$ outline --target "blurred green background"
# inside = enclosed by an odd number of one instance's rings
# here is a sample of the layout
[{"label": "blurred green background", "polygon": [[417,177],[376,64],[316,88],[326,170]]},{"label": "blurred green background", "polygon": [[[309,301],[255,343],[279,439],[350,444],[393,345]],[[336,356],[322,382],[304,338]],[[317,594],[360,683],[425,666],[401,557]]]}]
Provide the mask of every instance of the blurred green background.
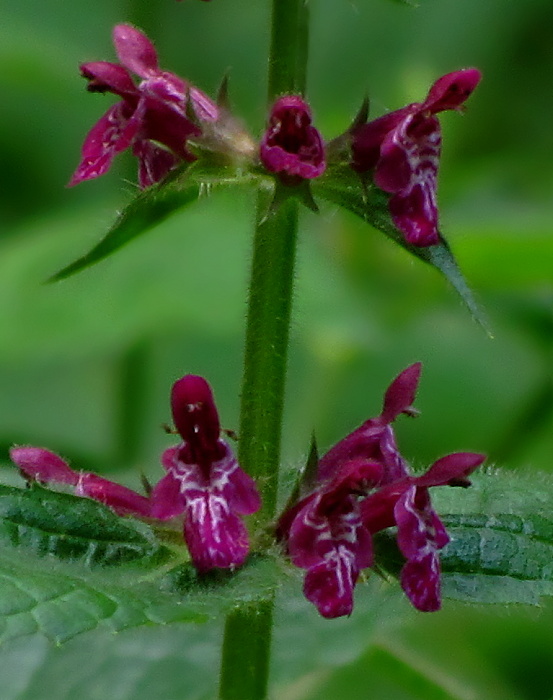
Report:
[{"label": "blurred green background", "polygon": [[[284,441],[284,462],[290,473],[304,460],[312,428],[323,450],[380,408],[383,389],[398,372],[417,359],[425,364],[418,402],[421,418],[398,423],[400,446],[414,465],[421,467],[448,451],[486,451],[492,464],[532,474],[553,468],[553,88],[553,6],[549,0],[422,0],[418,9],[388,0],[313,0],[309,95],[317,125],[328,139],[344,131],[366,93],[370,96],[372,117],[423,98],[434,78],[459,67],[478,66],[485,76],[464,114],[442,114],[444,143],[439,192],[442,227],[490,320],[493,341],[476,325],[440,276],[349,215],[323,205],[320,217],[306,212],[302,218]],[[115,60],[110,34],[115,22],[132,21],[156,40],[163,67],[181,74],[212,94],[223,74],[230,70],[233,106],[257,136],[263,129],[269,2],[251,1],[95,0],[5,0],[0,15],[0,433],[1,461],[12,443],[45,445],[71,459],[74,466],[105,472],[124,471],[126,484],[138,486],[140,471],[158,479],[160,450],[171,442],[159,426],[169,420],[168,392],[173,381],[186,372],[203,374],[213,383],[224,426],[236,429],[252,214],[252,193],[215,193],[175,216],[110,259],[66,282],[44,286],[43,280],[89,249],[136,190],[135,163],[124,153],[106,177],[66,190],[86,132],[113,101],[112,96],[86,94],[76,66],[84,60]],[[361,593],[356,607],[366,606],[363,618],[324,623],[298,595],[286,596],[276,640],[273,698],[281,700],[379,699],[550,700],[553,695],[552,608],[539,611],[467,608],[447,602],[443,613],[425,616],[409,610],[396,588],[374,584]],[[0,652],[0,700],[38,699],[189,700],[212,697],[220,628],[143,629],[110,637],[92,633],[57,650],[39,638],[7,644]],[[19,483],[7,465],[0,474],[3,483]]]}]

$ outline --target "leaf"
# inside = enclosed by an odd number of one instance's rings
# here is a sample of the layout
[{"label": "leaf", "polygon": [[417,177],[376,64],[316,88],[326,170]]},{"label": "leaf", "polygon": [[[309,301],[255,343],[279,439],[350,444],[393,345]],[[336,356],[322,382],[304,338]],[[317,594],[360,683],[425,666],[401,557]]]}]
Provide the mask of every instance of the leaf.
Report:
[{"label": "leaf", "polygon": [[553,520],[506,515],[492,516],[449,516],[442,518],[452,540],[442,554],[443,584],[445,596],[470,602],[491,603],[522,603],[538,605],[541,595],[553,595]]},{"label": "leaf", "polygon": [[55,646],[39,635],[13,640],[0,647],[0,682],[2,686],[2,700],[99,700],[106,697],[112,700],[174,700],[178,698],[189,700],[208,700],[217,696],[217,674],[213,672],[220,660],[220,624],[179,624],[168,626],[151,626],[133,629],[114,634],[106,629],[99,629],[64,643],[62,647]]},{"label": "leaf", "polygon": [[196,600],[183,601],[159,591],[159,586],[144,580],[144,572],[134,567],[123,567],[115,574],[88,570],[78,563],[61,562],[51,555],[41,558],[11,550],[0,553],[0,642],[38,632],[59,644],[81,633],[102,626],[114,631],[149,623],[163,624],[172,621],[204,622],[208,617]]},{"label": "leaf", "polygon": [[108,508],[92,500],[47,490],[36,485],[26,490],[0,485],[0,542],[4,547],[9,546],[38,555],[53,555],[58,558],[80,561],[86,566],[98,565],[109,566],[137,560],[150,560],[156,563],[161,563],[171,558],[171,552],[160,544],[150,528],[135,520],[118,517]]},{"label": "leaf", "polygon": [[401,698],[401,700],[462,700],[462,695],[452,695],[445,686],[443,674],[435,678],[426,667],[418,668],[414,659],[404,659],[389,649],[381,645],[373,645],[353,663],[347,665],[325,678],[316,692],[308,694],[306,700],[326,700],[330,698],[346,697],[350,700],[366,700],[368,687],[373,698]]},{"label": "leaf", "polygon": [[227,572],[213,578],[207,575],[200,580],[190,564],[182,565],[168,572],[166,567],[146,568],[133,564],[105,569],[90,569],[78,562],[63,562],[51,555],[40,557],[14,550],[5,550],[0,553],[0,642],[38,632],[55,642],[61,643],[79,634],[98,628],[116,631],[148,624],[165,624],[178,621],[200,623],[223,615],[238,604],[265,598],[275,585],[275,562],[267,557],[253,558],[239,571],[234,574]]},{"label": "leaf", "polygon": [[378,230],[382,232],[414,256],[438,269],[446,278],[460,296],[473,317],[483,328],[491,336],[487,321],[465,280],[447,243],[443,238],[439,245],[427,247],[419,247],[408,244],[401,233],[393,224],[388,208],[389,195],[374,186],[364,187],[358,175],[347,164],[329,168],[324,175],[313,180],[312,187],[314,193],[350,211]]},{"label": "leaf", "polygon": [[244,175],[239,171],[224,164],[201,160],[191,165],[187,164],[177,169],[161,182],[139,193],[125,208],[106,235],[90,252],[75,261],[51,277],[49,281],[54,282],[64,279],[93,265],[109,256],[134,239],[159,224],[181,208],[195,201],[216,185],[242,184],[251,180],[253,176]]},{"label": "leaf", "polygon": [[10,487],[0,487],[0,540],[3,545],[0,555],[0,641],[40,632],[53,641],[62,642],[84,632],[100,627],[115,631],[146,624],[163,624],[175,621],[202,622],[221,615],[239,603],[265,599],[272,594],[277,580],[278,566],[272,557],[254,556],[238,572],[218,571],[201,577],[187,560],[184,547],[172,551],[159,542],[153,530],[143,523],[117,516],[104,506],[93,501],[36,487],[26,491]]},{"label": "leaf", "polygon": [[[443,596],[471,603],[519,603],[538,605],[541,597],[553,595],[553,514],[550,509],[553,498],[553,479],[544,475],[526,477],[497,472],[470,477],[474,484],[468,491],[442,488],[434,490],[433,499],[452,541],[441,551],[442,577]],[[392,533],[386,531],[378,536],[377,541],[384,568],[397,574],[403,563]],[[444,506],[449,509],[443,515]]]}]

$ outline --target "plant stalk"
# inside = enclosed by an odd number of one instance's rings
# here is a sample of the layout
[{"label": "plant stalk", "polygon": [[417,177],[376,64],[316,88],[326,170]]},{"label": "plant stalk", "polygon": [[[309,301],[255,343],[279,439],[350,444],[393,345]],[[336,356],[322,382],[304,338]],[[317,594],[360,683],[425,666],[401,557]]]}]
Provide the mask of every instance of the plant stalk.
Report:
[{"label": "plant stalk", "polygon": [[[259,189],[257,220],[254,237],[251,279],[249,292],[242,389],[238,455],[241,466],[256,479],[264,503],[255,520],[257,529],[262,530],[275,518],[280,460],[281,435],[297,241],[298,207],[296,200],[288,199],[275,211],[269,211],[271,193]],[[225,626],[219,692],[219,700],[264,700],[267,696],[274,601],[273,597],[242,605],[228,615]],[[289,93],[303,93],[305,89],[308,39],[308,18],[305,0],[272,0],[272,19],[268,82],[269,105],[279,95]]]}]

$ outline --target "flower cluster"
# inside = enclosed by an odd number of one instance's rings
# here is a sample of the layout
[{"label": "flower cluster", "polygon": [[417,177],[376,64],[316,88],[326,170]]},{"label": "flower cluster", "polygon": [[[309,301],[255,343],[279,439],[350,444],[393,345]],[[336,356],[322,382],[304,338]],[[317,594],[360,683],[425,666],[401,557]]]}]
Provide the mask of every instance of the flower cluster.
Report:
[{"label": "flower cluster", "polygon": [[385,395],[383,410],[380,416],[368,420],[338,443],[319,461],[315,488],[298,503],[282,515],[277,528],[278,537],[283,541],[293,563],[306,570],[304,593],[324,617],[332,618],[350,614],[353,608],[353,590],[361,569],[373,565],[372,534],[396,525],[398,546],[406,560],[401,573],[401,585],[414,606],[421,611],[434,611],[440,608],[440,567],[438,551],[450,541],[443,525],[432,507],[428,489],[432,486],[469,486],[468,475],[485,460],[484,455],[472,453],[455,453],[439,459],[421,476],[411,476],[406,462],[399,452],[391,423],[402,413],[411,414],[421,368],[418,363],[407,368],[392,382]]},{"label": "flower cluster", "polygon": [[147,497],[95,474],[75,471],[60,457],[46,449],[33,447],[16,447],[11,450],[11,458],[26,478],[44,483],[63,483],[74,487],[76,494],[102,502],[119,514],[162,520],[184,515],[184,537],[194,564],[200,573],[215,568],[234,568],[243,564],[248,552],[248,533],[239,516],[255,513],[260,508],[260,499],[253,480],[241,469],[228,444],[222,439],[218,415],[209,385],[203,378],[188,374],[173,385],[171,402],[175,426],[182,439],[180,444],[165,451],[162,457],[162,463],[167,473],[158,483]]},{"label": "flower cluster", "polygon": [[[469,68],[444,75],[432,85],[424,102],[411,104],[367,123],[358,123],[336,141],[341,142],[345,136],[351,147],[351,167],[362,175],[371,174],[375,185],[391,195],[388,206],[394,224],[410,245],[424,247],[440,243],[436,197],[437,177],[441,147],[441,129],[436,114],[448,110],[460,110],[480,81],[481,75],[477,69]],[[260,145],[260,158],[267,171],[277,174],[285,184],[294,184],[320,176],[325,172],[329,155],[319,132],[313,125],[310,107],[300,96],[289,95],[279,98],[272,107],[267,128]]]},{"label": "flower cluster", "polygon": [[[361,570],[373,565],[372,534],[396,525],[398,546],[406,560],[401,575],[401,585],[415,607],[426,612],[440,608],[440,568],[438,552],[449,541],[446,531],[430,502],[429,488],[436,485],[469,486],[468,476],[484,459],[483,454],[457,453],[441,458],[423,475],[413,477],[398,449],[391,423],[402,413],[411,414],[420,372],[420,363],[403,370],[386,391],[382,414],[367,421],[328,451],[318,462],[314,488],[279,517],[277,536],[295,565],[306,570],[304,593],[324,617],[332,618],[352,613],[353,591]],[[34,447],[14,447],[10,456],[26,479],[47,483],[61,483],[73,487],[76,494],[102,502],[118,514],[163,521],[183,516],[184,538],[194,565],[201,574],[215,568],[233,569],[243,564],[248,554],[248,533],[240,516],[255,513],[262,505],[253,479],[243,471],[223,437],[211,389],[202,377],[187,375],[173,384],[171,399],[173,419],[182,443],[165,450],[161,460],[166,473],[146,496],[97,475],[73,470],[61,457],[45,449]]]},{"label": "flower cluster", "polygon": [[[182,161],[191,161],[196,157],[186,145],[190,141],[256,164],[254,145],[249,136],[243,132],[228,110],[213,101],[199,89],[172,73],[160,70],[154,46],[144,34],[130,25],[120,24],[113,29],[113,42],[121,64],[102,61],[86,63],[81,66],[81,73],[89,81],[88,90],[94,92],[111,92],[123,98],[106,112],[90,131],[84,142],[81,161],[69,184],[74,185],[107,173],[116,154],[130,147],[139,162],[139,185],[147,187],[161,180]],[[437,114],[447,110],[461,110],[482,77],[477,69],[469,68],[444,75],[433,84],[425,100],[386,114],[368,123],[357,123],[336,142],[348,142],[350,165],[363,177],[371,174],[375,185],[391,195],[388,205],[393,223],[411,246],[428,246],[440,243],[436,190],[441,144],[441,132]],[[287,186],[295,186],[321,176],[338,155],[327,149],[320,133],[313,125],[310,107],[300,95],[284,95],[277,99],[271,109],[266,130],[260,141],[258,156],[263,167]],[[131,73],[138,75],[141,81],[135,85]]]}]

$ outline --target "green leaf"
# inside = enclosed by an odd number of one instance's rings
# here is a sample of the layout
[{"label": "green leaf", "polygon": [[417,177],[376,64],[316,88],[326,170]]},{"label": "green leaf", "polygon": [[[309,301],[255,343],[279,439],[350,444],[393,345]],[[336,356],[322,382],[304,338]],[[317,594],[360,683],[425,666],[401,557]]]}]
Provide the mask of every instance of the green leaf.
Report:
[{"label": "green leaf", "polygon": [[149,527],[135,520],[119,517],[106,507],[92,500],[47,490],[36,485],[26,490],[0,485],[0,543],[5,547],[9,546],[38,555],[52,555],[60,559],[80,561],[86,566],[98,565],[109,566],[140,560],[162,563],[172,557],[170,551],[161,545]]},{"label": "green leaf", "polygon": [[201,160],[191,165],[187,164],[177,169],[161,182],[141,192],[132,200],[118,217],[104,238],[88,253],[61,270],[50,278],[50,282],[60,281],[95,264],[109,256],[134,239],[162,222],[178,210],[195,201],[201,196],[208,193],[212,187],[249,182],[253,177],[225,164]]},{"label": "green leaf", "polygon": [[78,634],[100,627],[115,631],[146,624],[163,624],[174,621],[201,622],[219,616],[238,604],[265,599],[271,595],[276,583],[279,567],[272,557],[254,556],[238,572],[218,571],[201,577],[188,561],[184,546],[171,550],[159,542],[153,530],[144,523],[117,516],[100,503],[70,495],[52,492],[36,486],[28,491],[2,486],[0,490],[0,541],[3,545],[0,555],[0,641],[39,632],[55,642],[62,642]]},{"label": "green leaf", "polygon": [[329,168],[325,174],[312,182],[313,194],[318,195],[350,211],[378,230],[382,232],[414,256],[438,269],[446,278],[460,296],[473,317],[490,336],[487,320],[478,305],[459,268],[451,250],[443,238],[440,244],[428,247],[419,247],[408,244],[401,233],[393,224],[388,208],[389,195],[372,185],[365,188],[357,174],[347,164]]},{"label": "green leaf", "polygon": [[60,643],[82,633],[102,626],[114,631],[149,623],[161,624],[173,621],[202,622],[209,618],[197,600],[181,600],[159,590],[159,586],[145,579],[143,570],[137,567],[127,566],[114,570],[92,571],[77,563],[61,562],[51,555],[41,558],[13,550],[0,553],[0,641],[40,632],[51,640]]},{"label": "green leaf", "polygon": [[[538,605],[541,597],[553,595],[553,514],[550,509],[553,498],[553,479],[544,475],[519,476],[509,473],[496,472],[472,477],[473,485],[469,490],[439,488],[433,491],[433,500],[451,538],[450,542],[441,552],[443,596],[472,603],[518,603]],[[378,543],[384,568],[397,573],[403,562],[391,533],[379,534]]]},{"label": "green leaf", "polygon": [[553,594],[553,520],[510,515],[484,516],[449,516],[442,518],[452,539],[443,553],[442,559],[444,595],[469,602],[496,603],[514,603],[539,604],[540,596]]},{"label": "green leaf", "polygon": [[370,697],[379,698],[393,698],[397,700],[462,700],[463,695],[451,695],[443,677],[435,677],[421,664],[417,664],[415,659],[402,659],[391,650],[379,645],[372,646],[353,663],[345,666],[327,677],[316,692],[308,694],[306,700],[326,700],[330,698],[346,697],[350,700],[366,700],[368,687],[370,690]]},{"label": "green leaf", "polygon": [[38,632],[59,644],[79,634],[98,628],[116,631],[148,624],[165,624],[178,621],[200,623],[223,615],[237,605],[266,597],[275,585],[276,563],[268,557],[252,557],[237,573],[223,572],[214,576],[205,575],[200,579],[190,564],[183,564],[168,571],[166,567],[147,568],[132,563],[116,567],[91,569],[78,562],[61,561],[52,555],[41,557],[8,548],[0,553],[0,642]]}]

